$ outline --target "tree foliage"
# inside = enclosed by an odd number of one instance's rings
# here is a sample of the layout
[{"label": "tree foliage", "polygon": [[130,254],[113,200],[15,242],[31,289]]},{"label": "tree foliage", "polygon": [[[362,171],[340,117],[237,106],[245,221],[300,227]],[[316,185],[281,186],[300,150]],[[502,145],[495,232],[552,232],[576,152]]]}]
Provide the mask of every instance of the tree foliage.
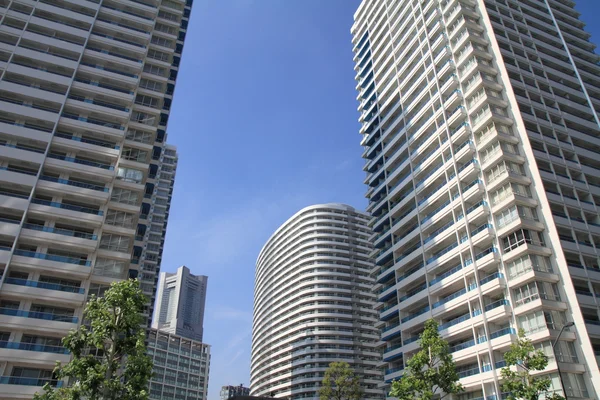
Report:
[{"label": "tree foliage", "polygon": [[[502,390],[508,393],[508,400],[537,400],[551,388],[551,380],[545,377],[533,377],[530,372],[544,370],[548,364],[548,357],[540,350],[536,351],[533,345],[529,339],[525,337],[524,329],[520,329],[517,342],[511,344],[510,350],[503,355],[507,366],[501,370],[502,381]],[[543,399],[552,400],[560,400],[565,398],[557,394],[547,394]],[[516,368],[509,368],[514,365]]]},{"label": "tree foliage", "polygon": [[362,397],[362,389],[361,389],[358,376],[354,375],[353,371],[348,363],[344,362],[332,362],[327,369],[319,392],[320,400],[360,400]]},{"label": "tree foliage", "polygon": [[146,400],[148,396],[148,381],[152,372],[152,360],[146,355],[144,322],[141,313],[147,299],[140,289],[138,280],[127,280],[113,283],[102,297],[92,296],[84,311],[84,324],[77,330],[71,331],[63,340],[63,345],[73,354],[73,359],[63,367],[59,362],[55,369],[57,379],[69,380],[69,386],[54,388],[47,384],[43,392],[36,394],[34,400]]},{"label": "tree foliage", "polygon": [[392,383],[390,396],[403,400],[411,400],[415,399],[430,400],[437,396],[442,398],[449,394],[456,394],[463,390],[462,385],[458,382],[459,376],[455,364],[449,351],[449,344],[439,335],[437,321],[428,319],[425,323],[424,330],[420,337],[420,349],[408,362],[404,374],[399,380]]}]

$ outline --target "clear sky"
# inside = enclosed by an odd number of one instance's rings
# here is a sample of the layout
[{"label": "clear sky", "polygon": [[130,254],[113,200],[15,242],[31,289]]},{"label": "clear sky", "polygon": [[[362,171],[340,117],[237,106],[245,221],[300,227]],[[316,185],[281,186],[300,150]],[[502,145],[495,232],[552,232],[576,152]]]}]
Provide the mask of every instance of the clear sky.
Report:
[{"label": "clear sky", "polygon": [[[162,271],[173,271],[180,265],[186,265],[195,273],[209,276],[205,320],[205,342],[213,346],[209,386],[209,400],[218,400],[221,385],[249,383],[251,327],[255,260],[262,246],[276,228],[303,206],[325,202],[343,202],[363,209],[365,205],[362,165],[356,94],[352,59],[350,27],[359,0],[195,0],[169,125],[169,142],[177,146],[180,157],[162,267]],[[577,5],[596,43],[600,35],[600,0],[578,0]]]}]

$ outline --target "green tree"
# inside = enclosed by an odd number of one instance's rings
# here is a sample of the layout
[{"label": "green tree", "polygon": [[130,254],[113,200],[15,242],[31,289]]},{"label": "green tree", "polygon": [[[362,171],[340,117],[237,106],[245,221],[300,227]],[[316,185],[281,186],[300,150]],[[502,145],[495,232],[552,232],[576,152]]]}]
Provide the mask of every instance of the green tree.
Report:
[{"label": "green tree", "polygon": [[73,359],[63,367],[59,362],[55,369],[56,379],[69,379],[69,386],[55,388],[46,383],[43,392],[35,395],[34,400],[146,400],[148,396],[148,381],[152,372],[152,360],[146,355],[144,321],[141,313],[148,300],[140,289],[138,280],[127,280],[113,283],[102,297],[92,296],[83,312],[86,325],[82,324],[78,330],[71,331],[63,340],[63,345],[73,354]]},{"label": "green tree", "polygon": [[449,351],[449,344],[439,335],[437,322],[431,319],[426,321],[424,330],[420,337],[420,350],[408,361],[406,369],[402,377],[398,381],[393,381],[390,396],[403,400],[430,400],[437,396],[443,398],[449,394],[456,394],[463,390],[462,385],[458,382],[459,376],[455,364]]},{"label": "green tree", "polygon": [[348,363],[344,362],[332,362],[327,369],[319,392],[320,400],[360,400],[362,397],[362,389],[361,389],[358,376],[354,375],[353,371]]},{"label": "green tree", "polygon": [[[524,329],[519,329],[517,342],[511,344],[510,350],[503,355],[507,366],[501,370],[502,381],[502,390],[508,393],[508,400],[538,400],[543,393],[547,395],[543,399],[552,400],[560,400],[565,398],[557,394],[547,394],[551,386],[551,380],[546,377],[535,377],[531,376],[531,371],[543,371],[548,364],[548,357],[540,350],[536,351],[533,345],[529,339],[525,337]],[[509,368],[514,365],[516,368]]]}]

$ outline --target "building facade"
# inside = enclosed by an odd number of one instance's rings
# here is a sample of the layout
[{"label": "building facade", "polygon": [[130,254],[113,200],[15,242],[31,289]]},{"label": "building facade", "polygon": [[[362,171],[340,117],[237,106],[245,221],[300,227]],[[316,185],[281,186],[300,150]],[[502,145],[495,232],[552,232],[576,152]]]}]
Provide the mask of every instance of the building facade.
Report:
[{"label": "building facade", "polygon": [[202,342],[203,330],[203,321],[208,277],[201,275],[193,275],[187,267],[181,265],[175,273],[161,273],[157,297],[157,309],[153,323],[153,327],[162,331],[169,332]]},{"label": "building facade", "polygon": [[153,373],[150,383],[150,399],[161,400],[207,400],[210,363],[210,346],[194,340],[154,329],[150,329],[148,337],[148,353],[153,361]]},{"label": "building facade", "polygon": [[250,396],[250,388],[245,387],[242,385],[236,386],[228,385],[226,386],[222,386],[220,394],[221,400],[227,400],[234,397],[239,396]]},{"label": "building facade", "polygon": [[140,217],[137,227],[134,246],[134,258],[139,257],[139,277],[142,290],[150,300],[147,312],[148,324],[150,326],[157,287],[158,276],[160,268],[165,239],[178,159],[176,147],[165,143],[160,152],[153,152],[152,161],[150,165],[148,179],[145,185],[144,198],[142,203]]},{"label": "building facade", "polygon": [[[153,180],[150,166],[165,147],[166,128],[192,2],[164,0],[76,1],[46,0],[42,2],[19,0],[0,3],[0,219],[0,398],[29,398],[47,382],[61,386],[51,375],[56,361],[67,362],[70,356],[60,344],[60,339],[79,325],[86,299],[92,294],[101,294],[113,280],[138,276],[143,245],[136,244],[136,227],[145,210],[142,205],[147,183]],[[150,302],[152,291],[145,287]]]},{"label": "building facade", "polygon": [[[439,322],[440,332],[448,341],[466,391],[459,399],[496,399],[501,397],[500,370],[504,365],[503,357],[521,327],[534,344],[550,357],[545,374],[552,379],[552,390],[567,394],[569,399],[600,399],[600,374],[594,353],[600,351],[600,217],[600,123],[600,70],[597,57],[571,0],[363,0],[357,11],[352,29],[362,138],[364,150],[368,205],[376,265],[371,274],[375,277],[386,383],[401,376],[407,359],[418,350],[418,336],[429,317]],[[563,327],[572,321],[575,325],[563,332],[554,350],[552,344]],[[558,377],[560,367],[565,388]]]},{"label": "building facade", "polygon": [[373,280],[369,275],[374,263],[369,256],[372,248],[368,240],[371,232],[367,225],[368,217],[349,206],[338,204],[322,204],[304,208],[289,219],[270,237],[258,256],[256,270],[251,362],[251,392],[253,396],[265,396],[293,399],[318,399],[318,389],[330,362],[347,361],[360,377],[365,399],[383,399],[383,392],[376,387],[382,378],[379,366],[381,353],[375,348],[379,333],[374,325],[377,319],[374,309],[375,297],[371,290]]}]

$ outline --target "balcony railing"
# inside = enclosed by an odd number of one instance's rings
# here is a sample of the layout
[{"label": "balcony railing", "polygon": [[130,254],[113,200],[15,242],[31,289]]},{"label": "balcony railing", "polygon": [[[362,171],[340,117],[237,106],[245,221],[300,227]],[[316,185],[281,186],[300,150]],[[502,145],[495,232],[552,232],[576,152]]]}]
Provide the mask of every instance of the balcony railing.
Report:
[{"label": "balcony railing", "polygon": [[10,349],[31,351],[51,353],[60,354],[70,354],[69,350],[62,346],[56,346],[44,345],[33,343],[16,342],[4,341],[0,341],[0,348]]},{"label": "balcony railing", "polygon": [[81,159],[74,157],[69,157],[57,154],[52,154],[52,153],[47,156],[50,158],[62,160],[68,162],[90,166],[104,169],[109,170],[114,170],[114,166],[107,164]]},{"label": "balcony railing", "polygon": [[13,252],[16,255],[53,261],[71,264],[86,266],[91,266],[91,261],[80,258],[76,258],[72,257],[55,255],[43,253],[39,253],[31,251],[17,249]]},{"label": "balcony railing", "polygon": [[71,286],[37,281],[15,278],[8,277],[5,281],[7,283],[22,286],[33,287],[72,293],[84,294],[86,289],[79,287]]},{"label": "balcony railing", "polygon": [[404,323],[413,319],[419,316],[424,314],[430,310],[430,308],[431,307],[427,306],[423,308],[401,319],[401,323]]},{"label": "balcony railing", "polygon": [[404,367],[398,367],[396,368],[386,369],[385,371],[385,375],[387,375],[404,370]]},{"label": "balcony railing", "polygon": [[0,376],[0,384],[17,385],[33,386],[37,386],[41,387],[48,383],[51,386],[61,388],[64,382],[52,379],[34,378],[19,377],[7,376]]},{"label": "balcony railing", "polygon": [[99,191],[108,192],[110,188],[103,186],[91,184],[70,180],[52,177],[50,176],[41,176],[40,179],[41,180],[59,183],[77,187]]},{"label": "balcony railing", "polygon": [[505,276],[502,273],[496,272],[480,280],[480,285],[484,285],[484,284],[489,282],[495,279],[502,278]]},{"label": "balcony railing", "polygon": [[395,324],[393,324],[382,328],[382,333],[398,327],[401,324],[397,323]]},{"label": "balcony railing", "polygon": [[22,317],[28,318],[48,320],[55,321],[73,323],[78,323],[78,317],[65,315],[42,312],[28,311],[20,310],[9,308],[0,308],[0,314],[3,315]]},{"label": "balcony railing", "polygon": [[429,286],[431,286],[435,284],[449,276],[459,271],[463,268],[462,264],[460,264],[455,267],[440,275],[433,279],[429,282]]},{"label": "balcony railing", "polygon": [[[134,92],[128,89],[121,88],[114,86],[101,83],[87,79],[77,78],[74,79],[74,81],[82,83],[87,84],[98,87],[123,93],[132,95]],[[75,116],[75,118],[70,118],[73,119],[79,119],[79,117]]]},{"label": "balcony railing", "polygon": [[467,313],[463,315],[447,322],[443,324],[439,325],[438,330],[439,331],[446,329],[453,326],[470,319],[471,317],[470,313]]},{"label": "balcony railing", "polygon": [[[106,121],[103,121],[91,118],[83,117],[73,114],[62,113],[61,117],[89,123],[96,125],[107,127],[114,129],[123,130],[125,129],[123,125],[110,122]],[[95,86],[100,86],[99,84]]]},{"label": "balcony railing", "polygon": [[91,234],[86,232],[82,232],[68,229],[63,229],[28,223],[23,225],[23,228],[46,232],[50,233],[54,233],[62,235],[75,237],[93,240],[97,240],[97,235]]},{"label": "balcony railing", "polygon": [[97,210],[85,207],[77,206],[66,204],[44,200],[38,199],[33,199],[32,202],[33,204],[37,204],[60,208],[69,210],[82,212],[102,216],[104,212],[101,210]]}]

